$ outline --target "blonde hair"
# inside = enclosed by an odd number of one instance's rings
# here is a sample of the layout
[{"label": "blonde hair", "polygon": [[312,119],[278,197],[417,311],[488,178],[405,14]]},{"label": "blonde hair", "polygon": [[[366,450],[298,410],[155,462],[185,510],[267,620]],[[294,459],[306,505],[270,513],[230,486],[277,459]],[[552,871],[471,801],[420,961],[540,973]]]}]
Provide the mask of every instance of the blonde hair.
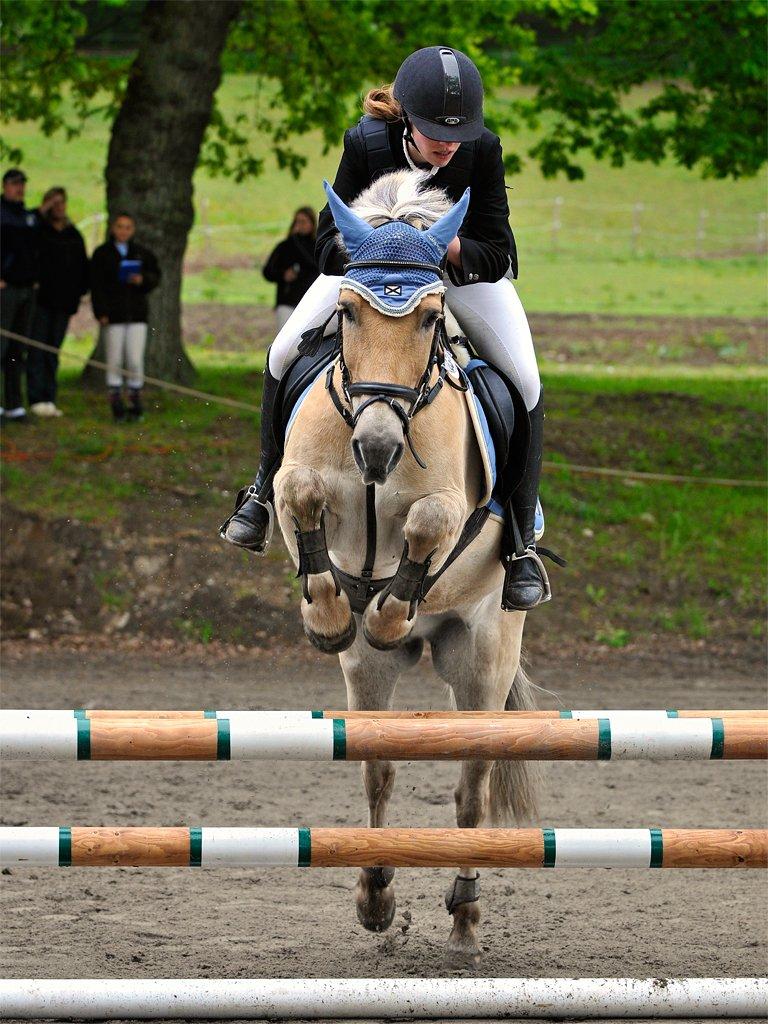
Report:
[{"label": "blonde hair", "polygon": [[403,116],[403,110],[398,100],[394,97],[391,84],[369,90],[363,101],[363,109],[366,114],[378,119],[390,122],[401,120]]}]

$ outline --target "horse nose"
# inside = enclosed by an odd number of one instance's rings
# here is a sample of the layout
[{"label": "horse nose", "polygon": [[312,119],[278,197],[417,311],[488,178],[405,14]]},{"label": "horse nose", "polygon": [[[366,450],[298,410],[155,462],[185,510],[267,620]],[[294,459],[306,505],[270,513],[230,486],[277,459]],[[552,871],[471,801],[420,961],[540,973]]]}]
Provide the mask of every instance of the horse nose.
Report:
[{"label": "horse nose", "polygon": [[352,442],[352,449],[354,458],[365,484],[383,484],[398,464],[403,454],[403,444],[399,442],[393,444],[385,439],[374,437],[362,441],[356,438]]}]

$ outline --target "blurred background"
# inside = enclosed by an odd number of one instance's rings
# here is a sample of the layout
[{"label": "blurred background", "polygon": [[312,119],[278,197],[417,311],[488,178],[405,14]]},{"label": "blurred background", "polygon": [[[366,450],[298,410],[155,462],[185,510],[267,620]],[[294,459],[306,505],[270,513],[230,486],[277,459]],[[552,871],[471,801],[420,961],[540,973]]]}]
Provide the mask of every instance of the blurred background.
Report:
[{"label": "blurred background", "polygon": [[68,325],[59,372],[58,417],[3,424],[3,614],[6,637],[33,642],[185,646],[242,650],[299,640],[298,587],[281,543],[262,561],[221,544],[215,530],[257,464],[261,369],[274,331],[274,286],[261,273],[269,254],[287,234],[298,206],[322,207],[322,178],[334,179],[344,129],[358,120],[363,91],[392,78],[402,58],[420,46],[445,43],[469,53],[484,72],[489,124],[501,137],[507,162],[511,219],[520,255],[519,293],[530,318],[547,396],[547,465],[542,486],[549,545],[569,559],[569,569],[553,572],[554,601],[531,615],[526,631],[534,654],[556,643],[561,652],[622,650],[731,658],[761,666],[764,651],[766,388],[765,2],[474,0],[346,0],[39,3],[17,0],[4,6],[3,163],[27,175],[26,206],[34,210],[52,185],[67,188],[69,215],[91,252],[104,241],[108,217],[124,209],[136,219],[136,237],[156,251],[164,277],[151,299],[147,372],[204,393],[203,397],[149,387],[142,421],[114,424],[105,405],[102,371],[82,369],[89,355],[100,359],[99,330],[87,296]]}]

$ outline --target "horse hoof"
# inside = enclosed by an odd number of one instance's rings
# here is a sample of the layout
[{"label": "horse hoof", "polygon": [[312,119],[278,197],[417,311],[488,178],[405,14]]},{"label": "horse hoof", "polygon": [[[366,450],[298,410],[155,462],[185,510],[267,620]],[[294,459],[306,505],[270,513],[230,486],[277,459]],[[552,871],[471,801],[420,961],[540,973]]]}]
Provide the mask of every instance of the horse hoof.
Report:
[{"label": "horse hoof", "polygon": [[358,920],[366,930],[377,933],[386,931],[392,924],[396,910],[396,899],[392,886],[366,893],[363,899],[359,893],[356,910]]},{"label": "horse hoof", "polygon": [[406,636],[391,642],[381,640],[371,635],[363,622],[363,636],[370,646],[378,650],[386,652],[399,648],[407,638]]},{"label": "horse hoof", "polygon": [[474,972],[478,970],[481,962],[481,952],[477,946],[466,948],[459,946],[455,946],[449,941],[445,951],[443,961],[444,969],[452,971],[469,971]]},{"label": "horse hoof", "polygon": [[336,654],[347,650],[352,644],[356,638],[357,628],[355,618],[351,615],[349,626],[342,634],[335,636],[326,636],[315,632],[305,625],[304,630],[305,634],[311,643],[321,652],[331,654]]}]

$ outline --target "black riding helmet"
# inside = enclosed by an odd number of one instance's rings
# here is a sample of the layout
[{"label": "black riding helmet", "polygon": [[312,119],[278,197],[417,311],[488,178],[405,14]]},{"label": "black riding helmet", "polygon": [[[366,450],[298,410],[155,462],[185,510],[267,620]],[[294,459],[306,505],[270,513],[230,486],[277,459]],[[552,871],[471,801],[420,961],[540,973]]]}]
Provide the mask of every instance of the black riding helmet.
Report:
[{"label": "black riding helmet", "polygon": [[393,94],[402,107],[408,122],[429,138],[447,142],[462,142],[477,139],[483,131],[483,87],[480,75],[472,60],[460,51],[448,47],[432,46],[415,51],[402,64],[394,81]]}]

